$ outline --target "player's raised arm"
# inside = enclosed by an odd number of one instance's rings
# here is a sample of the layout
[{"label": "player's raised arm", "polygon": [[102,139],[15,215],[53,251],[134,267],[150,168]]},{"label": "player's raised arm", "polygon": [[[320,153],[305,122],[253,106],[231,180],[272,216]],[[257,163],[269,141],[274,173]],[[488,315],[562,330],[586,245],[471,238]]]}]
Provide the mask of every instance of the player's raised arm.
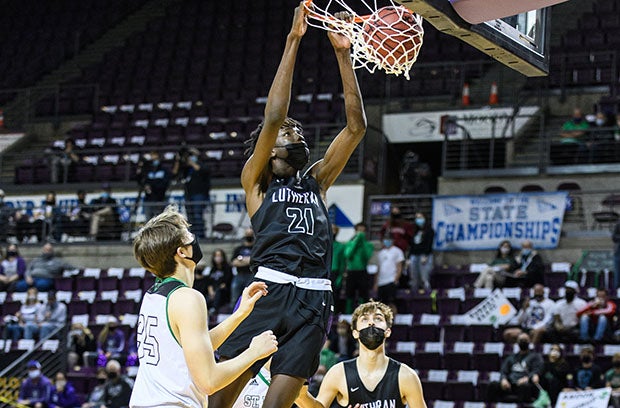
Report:
[{"label": "player's raised arm", "polygon": [[[324,192],[333,184],[345,166],[354,150],[356,149],[366,132],[366,120],[361,93],[352,65],[350,53],[351,44],[349,39],[343,35],[329,31],[328,35],[335,52],[343,87],[346,121],[346,126],[334,139],[327,150],[323,161],[314,169],[314,175]],[[346,13],[337,13],[335,17],[346,19],[353,18]]]},{"label": "player's raised arm", "polygon": [[213,348],[207,328],[207,312],[205,300],[200,293],[189,288],[184,287],[177,290],[169,296],[168,312],[171,329],[182,348],[192,380],[201,391],[209,395],[229,384],[250,367],[255,361],[268,356],[277,350],[277,342],[273,333],[265,332],[255,337],[248,349],[235,358],[217,364],[213,354]]},{"label": "player's raised arm", "polygon": [[[305,8],[302,2],[295,10],[292,27],[288,35],[280,63],[271,86],[268,96],[264,114],[265,118],[258,135],[252,154],[244,166],[241,176],[241,183],[247,195],[254,193],[257,185],[271,156],[274,145],[280,129],[287,115],[290,103],[292,82],[296,58],[300,42],[307,29],[307,24],[305,18]],[[253,209],[248,208],[249,213],[253,214]],[[250,207],[254,203],[250,202]]]}]

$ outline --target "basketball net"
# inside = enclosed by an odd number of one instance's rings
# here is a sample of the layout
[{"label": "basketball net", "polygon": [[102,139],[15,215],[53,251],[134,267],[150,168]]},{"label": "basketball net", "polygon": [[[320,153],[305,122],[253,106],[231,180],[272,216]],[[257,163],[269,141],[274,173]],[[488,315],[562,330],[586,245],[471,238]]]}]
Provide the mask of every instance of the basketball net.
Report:
[{"label": "basketball net", "polygon": [[[369,14],[360,15],[356,12],[342,0],[328,0],[323,8],[311,0],[305,1],[305,6],[308,11],[307,20],[309,25],[346,36],[351,41],[351,56],[354,70],[363,67],[373,74],[377,69],[382,70],[387,74],[402,75],[409,79],[409,72],[416,60],[422,45],[423,36],[422,17],[413,13],[403,6],[390,2],[398,14],[398,19],[387,26],[388,32],[382,31],[382,27],[368,27],[371,21],[381,20],[379,13],[383,8],[377,8],[376,0],[372,5],[364,0],[358,0],[367,10]],[[404,16],[412,16],[414,23],[419,27],[406,35],[391,27],[404,21]],[[353,16],[352,21],[346,21],[336,18],[335,13],[345,10]],[[374,39],[375,32],[380,35],[380,40]],[[371,29],[372,35],[367,34],[364,29]]]}]

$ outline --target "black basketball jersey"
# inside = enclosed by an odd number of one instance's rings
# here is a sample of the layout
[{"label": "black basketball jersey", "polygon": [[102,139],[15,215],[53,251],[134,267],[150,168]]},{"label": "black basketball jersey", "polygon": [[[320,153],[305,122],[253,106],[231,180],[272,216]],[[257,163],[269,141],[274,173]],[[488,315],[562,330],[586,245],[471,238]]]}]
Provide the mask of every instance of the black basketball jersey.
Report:
[{"label": "black basketball jersey", "polygon": [[[352,406],[359,403],[361,408],[404,408],[405,406],[402,401],[398,378],[400,367],[400,363],[390,358],[387,369],[383,377],[372,392],[367,390],[360,379],[356,364],[357,359],[348,360],[343,363],[345,372],[348,395],[348,404]],[[341,407],[337,403],[331,406]]]},{"label": "black basketball jersey", "polygon": [[330,275],[332,252],[332,232],[327,210],[321,197],[318,183],[314,177],[306,175],[301,178],[293,177],[286,179],[274,178],[269,185],[262,203],[251,219],[256,238],[252,249],[251,264],[252,273],[256,273],[258,266],[262,266],[300,277],[321,278],[329,279]]}]

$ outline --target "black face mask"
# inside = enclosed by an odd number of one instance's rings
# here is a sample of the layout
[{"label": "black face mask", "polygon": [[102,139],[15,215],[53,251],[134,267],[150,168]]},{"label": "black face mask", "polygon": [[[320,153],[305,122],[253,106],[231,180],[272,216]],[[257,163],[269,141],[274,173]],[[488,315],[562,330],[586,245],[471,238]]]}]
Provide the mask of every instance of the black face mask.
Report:
[{"label": "black face mask", "polygon": [[190,244],[192,247],[193,251],[193,255],[194,256],[185,258],[188,259],[192,261],[197,265],[199,263],[203,256],[203,254],[198,241],[196,237]]},{"label": "black face mask", "polygon": [[366,348],[370,350],[374,350],[380,346],[384,342],[385,338],[385,330],[374,326],[370,326],[359,331],[359,339]]},{"label": "black face mask", "polygon": [[565,297],[568,302],[572,302],[574,300],[575,296],[575,292],[569,291],[568,290],[565,294]]},{"label": "black face mask", "polygon": [[97,379],[97,383],[100,384],[104,384],[106,380],[106,378],[104,378],[98,377]]},{"label": "black face mask", "polygon": [[620,368],[620,361],[614,361],[612,364],[614,368]]},{"label": "black face mask", "polygon": [[588,364],[592,362],[592,357],[588,355],[584,355],[581,359],[582,362],[586,364]]},{"label": "black face mask", "polygon": [[519,341],[518,344],[520,350],[523,351],[528,351],[529,349],[529,342],[525,341]]},{"label": "black face mask", "polygon": [[15,251],[8,251],[7,254],[8,257],[15,257],[17,256],[17,252]]},{"label": "black face mask", "polygon": [[244,239],[245,242],[250,243],[254,242],[254,237],[252,236],[245,236]]},{"label": "black face mask", "polygon": [[114,372],[108,372],[107,374],[107,378],[111,380],[114,380],[118,378],[118,373]]},{"label": "black face mask", "polygon": [[296,170],[300,170],[304,168],[308,162],[309,158],[309,150],[305,142],[299,142],[285,145],[281,147],[286,148],[288,154],[284,161]]}]

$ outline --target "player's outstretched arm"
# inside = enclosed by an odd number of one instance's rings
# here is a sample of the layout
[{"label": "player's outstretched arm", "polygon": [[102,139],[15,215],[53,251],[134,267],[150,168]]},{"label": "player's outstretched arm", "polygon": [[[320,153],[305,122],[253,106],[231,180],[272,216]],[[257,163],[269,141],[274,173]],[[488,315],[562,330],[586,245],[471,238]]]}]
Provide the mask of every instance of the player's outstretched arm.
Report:
[{"label": "player's outstretched arm", "polygon": [[[342,171],[354,150],[355,150],[365,134],[367,124],[360,89],[352,65],[350,53],[351,44],[348,38],[341,34],[329,31],[328,35],[335,52],[343,85],[346,121],[346,126],[334,139],[327,150],[323,161],[317,167],[314,174],[324,193],[331,186]],[[337,13],[335,17],[346,19],[353,18],[347,13]]]},{"label": "player's outstretched arm", "polygon": [[[269,159],[280,128],[287,116],[291,97],[291,90],[296,58],[300,42],[307,29],[307,23],[305,19],[306,10],[302,2],[295,10],[292,27],[288,35],[282,57],[269,92],[265,109],[263,126],[261,130],[253,153],[244,166],[241,176],[241,182],[246,194],[254,189]],[[250,214],[254,213],[248,208]]]},{"label": "player's outstretched arm", "polygon": [[331,368],[325,375],[320,387],[319,392],[316,398],[308,392],[307,386],[304,386],[301,390],[299,396],[295,402],[300,408],[327,408],[331,407],[338,394],[346,392],[345,376],[344,371],[344,367],[342,363],[338,363]]},{"label": "player's outstretched arm", "polygon": [[418,376],[414,370],[402,363],[399,372],[399,386],[405,400],[409,407],[415,407],[426,408],[426,404],[424,398],[421,383]]},{"label": "player's outstretched arm", "polygon": [[203,392],[210,395],[228,385],[244,372],[256,361],[268,356],[277,350],[277,342],[275,336],[269,331],[254,337],[249,348],[237,357],[220,363],[216,363],[207,326],[207,311],[205,299],[200,293],[190,288],[180,288],[171,294],[168,303],[168,315],[170,327],[181,347],[191,376],[195,384]]},{"label": "player's outstretched arm", "polygon": [[240,304],[233,314],[213,328],[209,332],[212,345],[214,349],[218,348],[247,316],[249,315],[258,299],[263,296],[267,295],[267,285],[263,282],[253,282],[243,290]]}]

